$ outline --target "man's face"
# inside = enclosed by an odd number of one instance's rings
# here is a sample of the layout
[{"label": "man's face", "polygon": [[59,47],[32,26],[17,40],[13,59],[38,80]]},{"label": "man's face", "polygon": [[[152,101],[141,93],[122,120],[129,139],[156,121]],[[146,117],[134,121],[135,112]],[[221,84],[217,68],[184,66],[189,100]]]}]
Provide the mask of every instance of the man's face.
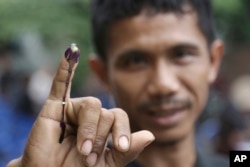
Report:
[{"label": "man's face", "polygon": [[216,75],[215,63],[211,60],[206,39],[198,27],[196,14],[192,12],[188,14],[180,15],[169,13],[150,15],[143,13],[137,16],[121,20],[115,23],[111,28],[109,35],[109,44],[107,50],[107,85],[113,94],[118,106],[124,109],[127,113],[130,119],[131,127],[132,131],[146,129],[151,131],[155,136],[157,142],[169,142],[181,139],[189,134],[192,134],[195,122],[206,102],[208,93],[209,85],[214,79]]}]

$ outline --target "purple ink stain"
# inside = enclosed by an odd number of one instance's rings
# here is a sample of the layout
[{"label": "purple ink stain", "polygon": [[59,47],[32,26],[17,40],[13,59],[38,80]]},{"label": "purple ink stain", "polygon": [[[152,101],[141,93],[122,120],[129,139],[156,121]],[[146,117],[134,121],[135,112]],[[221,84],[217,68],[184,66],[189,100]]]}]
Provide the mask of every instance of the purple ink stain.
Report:
[{"label": "purple ink stain", "polygon": [[70,44],[72,45],[68,48],[67,49],[65,52],[65,57],[68,62],[73,61],[76,63],[79,61],[80,54],[80,50],[79,49],[76,45],[77,44]]}]

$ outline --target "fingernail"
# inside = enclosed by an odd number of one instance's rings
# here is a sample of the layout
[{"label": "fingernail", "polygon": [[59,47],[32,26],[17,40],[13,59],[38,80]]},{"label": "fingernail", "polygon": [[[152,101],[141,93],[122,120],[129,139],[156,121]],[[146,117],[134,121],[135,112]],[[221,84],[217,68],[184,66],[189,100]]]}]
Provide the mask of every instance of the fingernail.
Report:
[{"label": "fingernail", "polygon": [[86,163],[87,162],[89,166],[94,166],[96,164],[97,158],[97,154],[96,153],[92,153],[88,155],[86,159]]},{"label": "fingernail", "polygon": [[124,150],[128,150],[129,149],[129,145],[128,138],[125,136],[121,136],[119,139],[119,147]]},{"label": "fingernail", "polygon": [[76,64],[79,60],[80,55],[80,51],[79,49],[75,43],[72,43],[70,47],[66,49],[68,50],[65,51],[65,55],[64,53],[66,59],[69,63],[69,61],[74,61]]},{"label": "fingernail", "polygon": [[92,141],[90,140],[86,140],[83,144],[81,148],[81,153],[84,155],[89,155],[92,150]]}]

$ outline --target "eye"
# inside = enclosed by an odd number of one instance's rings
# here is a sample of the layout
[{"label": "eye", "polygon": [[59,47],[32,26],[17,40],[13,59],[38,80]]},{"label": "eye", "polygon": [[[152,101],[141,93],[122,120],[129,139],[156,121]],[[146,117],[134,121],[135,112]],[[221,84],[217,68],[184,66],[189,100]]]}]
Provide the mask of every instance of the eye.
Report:
[{"label": "eye", "polygon": [[181,59],[187,56],[191,56],[193,54],[189,51],[184,49],[180,49],[178,50],[177,50],[174,56],[175,58],[180,59]]},{"label": "eye", "polygon": [[128,64],[133,65],[137,65],[144,64],[146,61],[144,57],[140,55],[132,55],[128,57],[127,62]]},{"label": "eye", "polygon": [[135,53],[131,53],[131,54],[124,55],[122,59],[121,59],[119,64],[118,64],[120,69],[121,68],[129,70],[139,70],[146,67],[148,63],[148,59],[147,56],[146,56],[142,54]]},{"label": "eye", "polygon": [[178,48],[180,49],[176,49],[173,54],[172,56],[173,60],[179,63],[188,63],[194,59],[197,54],[197,52],[191,49],[185,48]]}]

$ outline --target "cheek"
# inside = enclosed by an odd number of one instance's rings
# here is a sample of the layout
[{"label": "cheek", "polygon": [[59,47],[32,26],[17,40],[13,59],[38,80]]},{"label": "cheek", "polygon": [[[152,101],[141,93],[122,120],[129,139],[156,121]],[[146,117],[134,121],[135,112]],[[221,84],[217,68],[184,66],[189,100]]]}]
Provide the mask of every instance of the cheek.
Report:
[{"label": "cheek", "polygon": [[144,74],[138,73],[131,73],[119,72],[115,72],[110,79],[111,89],[112,87],[112,92],[117,103],[118,107],[120,107],[124,109],[129,111],[134,110],[136,106],[140,100],[143,95],[143,91],[146,77]]},{"label": "cheek", "polygon": [[208,79],[209,75],[209,65],[205,65],[201,66],[197,66],[197,67],[192,69],[191,72],[193,75],[186,76],[189,78],[185,78],[189,81],[188,88],[192,95],[193,93],[194,104],[197,111],[197,112],[201,112],[203,109],[206,103],[208,94],[209,87],[209,83]]}]

